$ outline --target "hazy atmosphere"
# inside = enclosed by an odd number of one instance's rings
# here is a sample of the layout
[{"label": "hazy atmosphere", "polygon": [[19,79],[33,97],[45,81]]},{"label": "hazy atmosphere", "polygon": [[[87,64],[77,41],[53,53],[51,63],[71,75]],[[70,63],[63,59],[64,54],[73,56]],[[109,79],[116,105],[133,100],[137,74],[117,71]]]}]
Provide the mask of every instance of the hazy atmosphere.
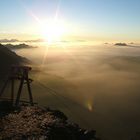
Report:
[{"label": "hazy atmosphere", "polygon": [[[1,21],[0,28],[0,63],[2,68],[0,71],[0,77],[7,77],[6,71],[8,73],[9,68],[12,64],[17,65],[21,62],[33,69],[29,76],[33,79],[31,86],[34,101],[38,103],[41,106],[60,110],[66,114],[71,122],[76,122],[83,128],[96,130],[98,137],[102,140],[134,140],[140,136],[140,27],[139,29],[140,21],[140,0],[80,0],[76,1],[72,0],[4,0],[0,2],[0,17]],[[22,99],[28,100],[25,87],[23,90]],[[11,90],[8,86],[4,96],[9,96],[10,90]],[[0,86],[2,87],[4,80],[1,78]],[[19,86],[16,83],[16,88]]]},{"label": "hazy atmosphere", "polygon": [[[40,104],[49,106],[60,109],[67,113],[72,119],[78,122],[83,126],[89,128],[93,128],[98,130],[100,137],[106,139],[128,139],[132,137],[140,129],[139,127],[140,123],[139,118],[139,108],[140,106],[139,101],[140,73],[139,75],[140,65],[140,55],[139,57],[140,49],[137,44],[132,46],[115,46],[111,44],[106,44],[89,46],[85,45],[81,46],[74,45],[70,47],[63,44],[66,47],[61,47],[56,45],[47,49],[44,46],[37,48],[30,54],[30,49],[25,49],[17,51],[18,54],[25,56],[30,59],[34,63],[33,68],[37,71],[33,77],[35,80],[33,84],[33,92],[35,95],[35,100],[39,102]],[[47,87],[48,87],[56,91],[57,96],[49,93]],[[59,94],[61,95],[59,98]]]}]

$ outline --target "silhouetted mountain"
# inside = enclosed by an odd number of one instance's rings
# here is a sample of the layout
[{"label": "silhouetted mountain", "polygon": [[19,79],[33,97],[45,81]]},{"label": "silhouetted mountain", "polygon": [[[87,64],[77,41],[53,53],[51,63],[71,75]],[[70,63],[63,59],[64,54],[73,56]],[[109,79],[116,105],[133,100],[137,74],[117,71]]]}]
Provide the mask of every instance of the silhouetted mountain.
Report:
[{"label": "silhouetted mountain", "polygon": [[12,64],[13,65],[18,65],[29,62],[27,59],[17,55],[17,54],[4,46],[0,44],[0,78],[5,76],[5,75],[9,70]]},{"label": "silhouetted mountain", "polygon": [[11,44],[2,45],[12,50],[17,49],[24,49],[35,48],[37,47],[33,47],[23,43],[24,44],[22,44],[15,45]]},{"label": "silhouetted mountain", "polygon": [[32,43],[33,42],[44,42],[44,40],[43,39],[39,39],[29,40],[25,40],[11,39],[0,39],[0,43],[8,43],[21,42],[28,42]]},{"label": "silhouetted mountain", "polygon": [[0,39],[0,43],[4,43],[13,42],[18,42],[18,40],[16,39],[9,39],[11,40],[7,39]]},{"label": "silhouetted mountain", "polygon": [[117,43],[114,45],[119,46],[129,46],[125,43]]}]

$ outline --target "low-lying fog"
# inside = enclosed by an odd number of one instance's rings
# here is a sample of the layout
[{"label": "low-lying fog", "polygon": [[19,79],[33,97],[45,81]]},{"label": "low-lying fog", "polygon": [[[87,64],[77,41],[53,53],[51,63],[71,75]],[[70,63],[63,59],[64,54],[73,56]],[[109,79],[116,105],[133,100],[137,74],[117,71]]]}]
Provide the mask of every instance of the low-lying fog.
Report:
[{"label": "low-lying fog", "polygon": [[99,45],[88,45],[78,46],[76,45],[68,46],[60,44],[55,47],[53,45],[47,46],[39,46],[38,48],[17,50],[17,53],[27,58],[33,62],[33,72],[32,76],[34,80],[33,85],[33,92],[35,101],[42,105],[47,106],[53,107],[61,110],[65,112],[70,119],[78,123],[82,126],[87,128],[91,128],[97,130],[98,136],[105,140],[128,140],[135,136],[136,132],[140,132],[140,47],[136,46],[116,46],[107,44]]}]

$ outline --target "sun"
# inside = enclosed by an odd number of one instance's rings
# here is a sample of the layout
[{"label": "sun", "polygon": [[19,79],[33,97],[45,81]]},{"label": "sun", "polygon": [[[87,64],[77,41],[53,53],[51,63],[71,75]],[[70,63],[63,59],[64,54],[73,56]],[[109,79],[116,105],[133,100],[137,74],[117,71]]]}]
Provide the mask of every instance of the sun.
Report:
[{"label": "sun", "polygon": [[60,41],[61,41],[61,40],[64,35],[66,31],[66,27],[64,23],[64,22],[57,20],[48,20],[42,23],[40,29],[41,27],[41,35],[45,41],[47,41],[49,43]]}]

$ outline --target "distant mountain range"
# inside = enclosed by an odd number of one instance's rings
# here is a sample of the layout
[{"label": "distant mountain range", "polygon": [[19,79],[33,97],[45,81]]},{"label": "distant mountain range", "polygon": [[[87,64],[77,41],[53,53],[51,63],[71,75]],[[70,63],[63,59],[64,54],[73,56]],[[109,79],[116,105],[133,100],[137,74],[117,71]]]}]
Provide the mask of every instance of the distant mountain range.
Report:
[{"label": "distant mountain range", "polygon": [[4,46],[12,50],[19,49],[23,49],[36,48],[36,47],[31,46],[23,43],[23,44],[14,45],[12,44],[6,44],[2,46]]},{"label": "distant mountain range", "polygon": [[3,45],[0,44],[0,78],[5,76],[8,72],[12,64],[13,65],[18,65],[22,64],[29,63],[29,59],[28,61],[26,58],[19,56],[14,52],[9,49]]},{"label": "distant mountain range", "polygon": [[129,46],[125,43],[117,43],[114,45],[119,46]]},{"label": "distant mountain range", "polygon": [[8,43],[21,42],[28,42],[32,43],[33,42],[44,42],[44,40],[43,39],[39,39],[29,40],[25,40],[11,39],[0,39],[0,43]]}]

